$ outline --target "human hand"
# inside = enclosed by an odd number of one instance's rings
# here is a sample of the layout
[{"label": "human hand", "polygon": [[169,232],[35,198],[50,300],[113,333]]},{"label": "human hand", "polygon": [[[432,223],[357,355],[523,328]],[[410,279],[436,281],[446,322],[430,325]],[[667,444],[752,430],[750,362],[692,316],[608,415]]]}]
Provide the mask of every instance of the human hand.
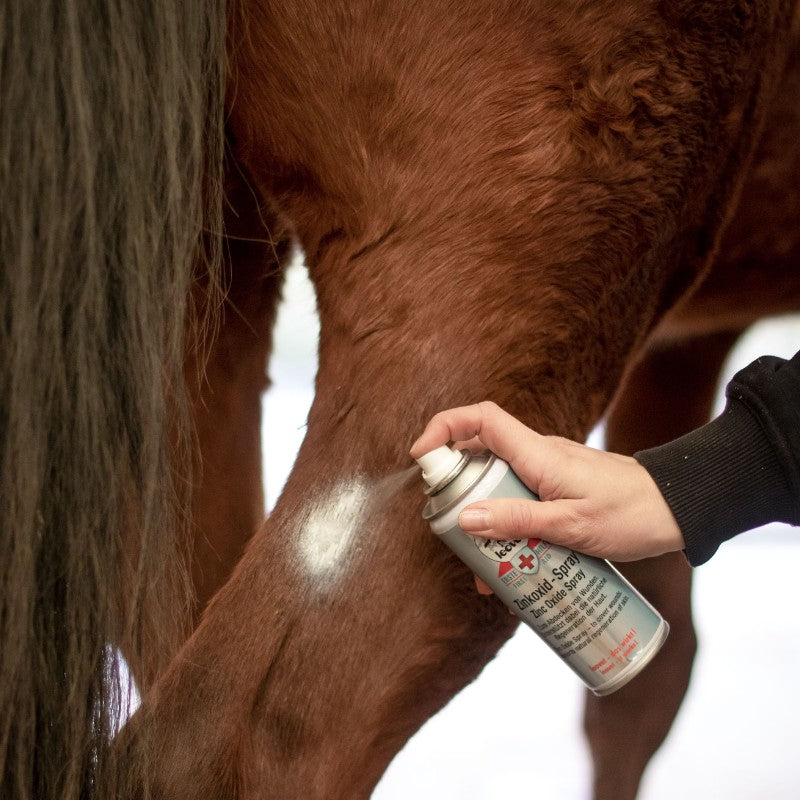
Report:
[{"label": "human hand", "polygon": [[630,561],[684,549],[683,537],[670,509],[648,472],[633,458],[594,449],[560,437],[543,436],[528,428],[490,401],[441,412],[434,416],[411,449],[411,457],[417,457],[450,441],[472,449],[481,444],[509,463],[520,479],[540,497],[540,502],[522,499],[492,499],[472,503],[460,512],[459,526],[471,535],[502,539],[537,537],[587,554],[618,561]]}]

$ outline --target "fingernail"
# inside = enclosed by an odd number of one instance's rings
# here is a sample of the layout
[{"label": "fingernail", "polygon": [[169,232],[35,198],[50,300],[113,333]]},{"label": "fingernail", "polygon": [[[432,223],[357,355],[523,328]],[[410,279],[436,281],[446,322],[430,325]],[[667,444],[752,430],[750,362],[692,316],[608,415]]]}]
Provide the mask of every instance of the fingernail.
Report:
[{"label": "fingernail", "polygon": [[488,530],[492,525],[492,515],[487,509],[477,508],[466,509],[461,512],[459,516],[459,526],[466,531],[477,531]]}]

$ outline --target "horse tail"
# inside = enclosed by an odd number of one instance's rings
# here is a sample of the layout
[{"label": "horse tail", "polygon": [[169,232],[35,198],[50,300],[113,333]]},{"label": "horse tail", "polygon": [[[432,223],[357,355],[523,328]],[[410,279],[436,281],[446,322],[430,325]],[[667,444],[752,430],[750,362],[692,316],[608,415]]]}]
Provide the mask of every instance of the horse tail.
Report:
[{"label": "horse tail", "polygon": [[190,476],[190,433],[182,365],[190,315],[189,288],[198,271],[211,273],[204,285],[215,286],[221,221],[225,23],[224,0],[142,0],[101,4],[91,0],[45,0],[0,5],[0,523],[0,796],[17,800],[67,800],[111,796],[110,742],[123,693],[109,640],[143,642],[155,651],[169,652],[151,637],[178,637],[175,589]]}]

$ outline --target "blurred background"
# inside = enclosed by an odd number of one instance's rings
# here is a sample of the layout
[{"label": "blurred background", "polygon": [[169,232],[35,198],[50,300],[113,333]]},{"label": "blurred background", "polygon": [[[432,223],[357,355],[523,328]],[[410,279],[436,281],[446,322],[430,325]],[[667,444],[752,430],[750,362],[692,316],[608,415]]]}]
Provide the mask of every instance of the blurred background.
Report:
[{"label": "blurred background", "polygon": [[[645,774],[640,800],[698,800],[702,798],[794,800],[800,795],[800,722],[794,677],[800,666],[800,623],[797,594],[800,583],[800,533],[782,525],[771,525],[743,535],[724,545],[712,561],[696,570],[693,601],[700,644],[691,687],[671,734]],[[511,796],[584,800],[589,797],[589,762],[581,731],[582,690],[576,677],[523,625],[478,678],[420,730],[394,760],[373,794],[373,800],[406,800],[411,796],[444,800],[492,800]],[[313,290],[298,259],[289,270],[270,369],[273,385],[264,400],[265,485],[268,507],[272,507],[287,476],[304,435],[307,412],[312,402],[318,328]],[[756,357],[766,353],[791,357],[800,347],[800,316],[759,323],[739,344],[725,368],[725,380]],[[525,715],[499,717],[498,691],[513,679],[538,687],[537,706]],[[538,716],[557,721],[544,737],[535,722]],[[594,432],[589,444],[602,447],[602,431]]]}]

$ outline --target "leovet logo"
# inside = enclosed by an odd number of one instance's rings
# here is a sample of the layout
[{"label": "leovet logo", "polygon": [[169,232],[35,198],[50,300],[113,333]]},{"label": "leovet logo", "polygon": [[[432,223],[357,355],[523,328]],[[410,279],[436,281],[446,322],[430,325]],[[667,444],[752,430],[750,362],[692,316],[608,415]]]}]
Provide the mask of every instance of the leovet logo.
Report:
[{"label": "leovet logo", "polygon": [[480,552],[487,558],[499,563],[498,576],[502,577],[514,569],[525,574],[535,574],[539,569],[539,559],[534,549],[542,542],[537,538],[514,540],[488,540],[475,537],[473,541]]}]

